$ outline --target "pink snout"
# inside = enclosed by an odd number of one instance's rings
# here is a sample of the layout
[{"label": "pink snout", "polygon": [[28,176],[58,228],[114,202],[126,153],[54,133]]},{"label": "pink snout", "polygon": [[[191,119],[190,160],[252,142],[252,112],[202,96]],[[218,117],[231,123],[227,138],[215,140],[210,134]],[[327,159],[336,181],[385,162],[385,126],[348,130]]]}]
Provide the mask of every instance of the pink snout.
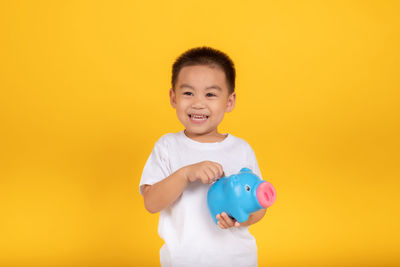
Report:
[{"label": "pink snout", "polygon": [[267,182],[262,182],[257,189],[257,198],[260,204],[263,208],[266,208],[270,206],[275,202],[276,198],[276,192],[274,188],[271,183]]}]

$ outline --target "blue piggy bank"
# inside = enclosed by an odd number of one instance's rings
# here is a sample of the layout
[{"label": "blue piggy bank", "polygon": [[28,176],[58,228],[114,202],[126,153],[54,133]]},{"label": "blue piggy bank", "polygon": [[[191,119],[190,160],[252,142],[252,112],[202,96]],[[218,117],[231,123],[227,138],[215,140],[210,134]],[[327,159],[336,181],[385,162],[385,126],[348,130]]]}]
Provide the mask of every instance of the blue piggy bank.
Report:
[{"label": "blue piggy bank", "polygon": [[263,208],[266,208],[272,205],[276,199],[276,193],[272,184],[261,179],[248,168],[242,168],[238,174],[235,174],[228,177],[224,177],[215,182],[208,190],[207,199],[208,208],[215,223],[217,223],[216,215],[225,212],[231,217],[235,219],[240,223],[247,221],[250,214]]}]

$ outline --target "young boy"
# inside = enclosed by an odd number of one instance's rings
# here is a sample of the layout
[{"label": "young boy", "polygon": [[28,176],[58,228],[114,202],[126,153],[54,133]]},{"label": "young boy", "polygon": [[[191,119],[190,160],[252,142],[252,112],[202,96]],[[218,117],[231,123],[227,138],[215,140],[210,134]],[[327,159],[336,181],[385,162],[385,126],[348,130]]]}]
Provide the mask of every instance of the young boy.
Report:
[{"label": "young boy", "polygon": [[247,221],[240,224],[225,213],[217,215],[218,227],[213,221],[207,208],[207,194],[210,184],[222,177],[237,173],[245,166],[261,177],[254,151],[245,141],[230,134],[218,133],[218,126],[221,122],[225,113],[233,110],[236,101],[235,86],[235,71],[233,62],[225,53],[209,47],[201,47],[188,50],[175,61],[172,72],[172,87],[170,91],[170,102],[185,129],[177,133],[170,133],[163,136],[157,141],[153,150],[145,165],[140,182],[140,192],[143,196],[146,209],[152,213],[160,212],[158,232],[165,243],[160,252],[161,266],[209,267],[238,266],[257,266],[257,248],[255,240],[248,230],[248,226],[260,220],[265,214],[265,209],[252,213]]}]

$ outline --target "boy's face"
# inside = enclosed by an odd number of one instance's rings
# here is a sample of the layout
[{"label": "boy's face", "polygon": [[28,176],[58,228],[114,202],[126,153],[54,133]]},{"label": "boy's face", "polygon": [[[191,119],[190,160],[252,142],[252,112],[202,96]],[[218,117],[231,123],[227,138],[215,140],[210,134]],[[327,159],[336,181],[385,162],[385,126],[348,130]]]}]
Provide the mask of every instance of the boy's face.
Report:
[{"label": "boy's face", "polygon": [[175,90],[170,89],[170,98],[171,104],[176,110],[178,118],[186,129],[186,133],[189,137],[204,136],[218,136],[217,128],[224,116],[225,112],[229,112],[234,109],[236,97],[235,93],[229,94],[228,86],[224,71],[217,67],[201,65],[183,67],[180,71],[176,81]]}]

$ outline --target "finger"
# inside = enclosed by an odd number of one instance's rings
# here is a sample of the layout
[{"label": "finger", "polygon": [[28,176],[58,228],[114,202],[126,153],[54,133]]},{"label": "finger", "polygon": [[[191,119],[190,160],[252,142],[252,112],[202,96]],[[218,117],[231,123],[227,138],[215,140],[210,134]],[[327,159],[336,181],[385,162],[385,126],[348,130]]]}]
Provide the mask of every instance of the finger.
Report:
[{"label": "finger", "polygon": [[211,163],[206,166],[206,169],[213,175],[211,175],[212,177],[216,176],[216,168],[215,164],[211,162]]},{"label": "finger", "polygon": [[230,227],[234,226],[234,222],[224,211],[221,215],[221,216],[224,220],[225,224],[229,227]]},{"label": "finger", "polygon": [[229,227],[228,226],[224,219],[221,215],[222,214],[218,214],[217,217],[218,221],[218,225],[222,228],[224,229]]},{"label": "finger", "polygon": [[224,177],[224,173],[223,168],[219,163],[217,166],[217,179],[219,179],[223,177]]},{"label": "finger", "polygon": [[217,181],[218,177],[219,179],[218,173],[218,169],[215,167],[210,167],[210,170],[212,174],[211,179],[210,177],[211,182],[213,182]]},{"label": "finger", "polygon": [[223,169],[221,165],[217,163],[215,163],[215,165],[213,167],[214,172],[215,176],[214,180],[216,181],[224,176],[224,174]]},{"label": "finger", "polygon": [[221,164],[217,163],[218,171],[218,178],[221,178],[225,176],[224,173],[223,168]]},{"label": "finger", "polygon": [[219,214],[216,215],[217,221],[217,223],[220,228],[224,229],[225,227],[222,225],[221,220],[221,215]]},{"label": "finger", "polygon": [[239,222],[237,221],[236,220],[234,226],[236,227],[240,227],[241,226]]},{"label": "finger", "polygon": [[222,224],[221,223],[221,215],[219,214],[217,214],[216,219],[217,217],[217,222],[219,227],[223,228]]},{"label": "finger", "polygon": [[215,179],[217,176],[217,170],[216,166],[215,166],[212,164],[208,166],[209,173],[211,174],[211,180],[215,180]]},{"label": "finger", "polygon": [[226,227],[220,222],[222,221],[218,221],[218,226],[222,229],[226,229]]},{"label": "finger", "polygon": [[203,184],[209,184],[209,175],[205,172],[204,171],[201,175],[201,180]]},{"label": "finger", "polygon": [[222,177],[221,174],[222,176],[223,170],[222,172],[222,167],[219,163],[213,162],[214,163],[210,166],[212,169],[214,173],[215,179],[215,180]]},{"label": "finger", "polygon": [[206,175],[207,179],[205,179],[206,183],[210,184],[214,182],[215,180],[215,176],[213,171],[208,165],[208,167],[204,169],[205,177]]},{"label": "finger", "polygon": [[229,228],[229,226],[223,217],[221,216],[219,221],[218,222],[221,227],[221,228],[225,229]]},{"label": "finger", "polygon": [[208,183],[212,183],[214,180],[215,175],[212,169],[211,168],[207,168],[204,170],[208,178]]},{"label": "finger", "polygon": [[231,217],[230,218],[228,214],[224,212],[223,215],[224,218],[226,222],[229,226],[230,227],[234,226],[235,219],[234,221]]}]

